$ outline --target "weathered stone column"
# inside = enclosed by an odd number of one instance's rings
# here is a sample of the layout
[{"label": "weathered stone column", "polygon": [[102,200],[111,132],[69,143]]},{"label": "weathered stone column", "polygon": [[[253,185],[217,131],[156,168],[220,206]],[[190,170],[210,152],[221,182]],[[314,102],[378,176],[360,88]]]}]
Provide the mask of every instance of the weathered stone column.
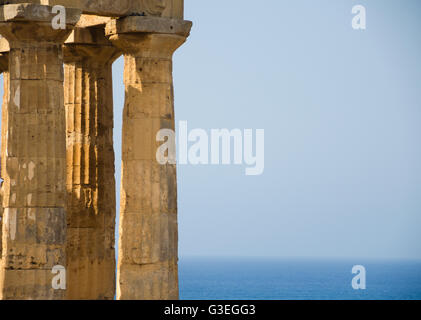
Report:
[{"label": "weathered stone column", "polygon": [[117,279],[117,299],[178,299],[178,248],[176,166],[172,164],[160,165],[156,159],[156,152],[159,145],[155,137],[160,128],[174,129],[173,85],[172,80],[172,56],[175,50],[185,42],[191,27],[191,22],[164,18],[135,16],[109,22],[106,31],[111,41],[123,51],[125,59],[124,81],[125,85],[125,104],[123,114],[122,169],[119,252]]},{"label": "weathered stone column", "polygon": [[62,44],[79,18],[80,10],[66,9],[66,29],[53,30],[52,23],[52,7],[32,4],[19,4],[0,6],[0,32],[8,41],[10,46],[9,61],[10,84],[7,96],[7,122],[4,145],[3,192],[3,257],[0,269],[0,299],[59,299],[65,297],[65,290],[52,288],[52,268],[57,265],[66,266],[65,248],[66,244],[65,179],[65,118],[63,96],[63,75]]},{"label": "weathered stone column", "polygon": [[105,38],[104,27],[94,27],[90,28],[76,28],[66,42],[64,49],[65,71],[65,93],[67,148],[67,216],[68,232],[67,249],[68,299],[114,299],[115,293],[115,208],[116,204],[115,193],[113,129],[112,62],[119,56],[118,50]]},{"label": "weathered stone column", "polygon": [[[8,70],[9,60],[9,56],[8,52],[9,50],[7,41],[4,38],[0,37],[0,73],[3,74],[3,84],[4,92],[3,96],[2,113],[2,120],[1,133],[1,149],[0,172],[0,177],[2,180],[3,174],[4,163],[5,157],[4,158],[5,151],[5,141],[7,129],[7,98],[9,83],[9,74]],[[2,197],[3,192],[2,187],[3,183],[1,181],[0,196],[0,264],[1,266],[2,252],[2,236],[3,214],[3,202],[2,204],[3,195]]]}]

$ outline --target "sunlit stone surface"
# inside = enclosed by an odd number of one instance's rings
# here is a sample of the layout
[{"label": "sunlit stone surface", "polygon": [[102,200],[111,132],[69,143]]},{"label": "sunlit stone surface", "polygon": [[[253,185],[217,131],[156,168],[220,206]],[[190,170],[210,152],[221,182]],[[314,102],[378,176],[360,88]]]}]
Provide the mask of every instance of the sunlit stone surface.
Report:
[{"label": "sunlit stone surface", "polygon": [[[190,32],[191,22],[183,20],[183,0],[34,0],[9,0],[0,2],[0,70],[4,78],[1,142],[1,186],[0,231],[0,299],[113,299],[115,295],[120,299],[178,299],[178,249],[176,168],[174,164],[160,165],[156,159],[156,133],[163,128],[174,129],[174,116],[172,70],[172,56],[175,50],[184,43]],[[114,230],[116,226],[113,127],[112,64],[120,55],[124,55],[125,63],[124,79],[126,95],[123,113],[123,142],[119,253],[116,271]],[[57,28],[57,15],[61,15],[61,27]]]}]

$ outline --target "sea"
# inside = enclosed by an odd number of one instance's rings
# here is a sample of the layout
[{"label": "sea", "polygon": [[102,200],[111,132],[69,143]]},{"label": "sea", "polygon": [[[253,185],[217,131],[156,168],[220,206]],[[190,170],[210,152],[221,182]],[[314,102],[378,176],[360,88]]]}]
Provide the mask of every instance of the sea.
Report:
[{"label": "sea", "polygon": [[[180,298],[184,300],[417,300],[421,299],[421,261],[410,260],[330,259],[304,259],[298,258],[288,259],[268,258],[186,257],[180,259],[179,264]],[[352,274],[352,268],[357,265],[363,266],[365,270],[365,289],[355,290],[352,285],[352,280],[357,274]]]}]

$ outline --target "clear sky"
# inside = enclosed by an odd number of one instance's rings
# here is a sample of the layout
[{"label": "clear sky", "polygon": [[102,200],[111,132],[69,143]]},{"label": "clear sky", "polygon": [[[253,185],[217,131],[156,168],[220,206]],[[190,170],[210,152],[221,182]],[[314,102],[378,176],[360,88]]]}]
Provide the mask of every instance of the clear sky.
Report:
[{"label": "clear sky", "polygon": [[[187,43],[176,52],[174,59],[175,105],[177,121],[187,120],[189,129],[249,128],[265,130],[265,170],[262,176],[245,176],[242,166],[201,166],[183,165],[178,168],[180,256],[229,256],[421,258],[421,33],[421,2],[417,0],[254,0],[185,0],[186,18],[194,22],[192,33]],[[119,182],[121,150],[121,115],[124,97],[122,80],[123,62],[121,58],[114,64],[115,138],[117,177]],[[367,30],[353,31],[351,9],[358,3],[367,8]]]},{"label": "clear sky", "polygon": [[[265,128],[265,175],[255,177],[245,176],[243,168],[215,166],[179,166],[180,255],[209,255],[371,257],[385,258],[398,257],[421,258],[421,2],[417,0],[263,0],[215,0],[209,1],[185,0],[186,18],[194,22],[192,33],[187,43],[175,54],[175,104],[177,121],[187,120],[190,128]],[[367,30],[353,31],[351,9],[358,3],[367,8]]]}]

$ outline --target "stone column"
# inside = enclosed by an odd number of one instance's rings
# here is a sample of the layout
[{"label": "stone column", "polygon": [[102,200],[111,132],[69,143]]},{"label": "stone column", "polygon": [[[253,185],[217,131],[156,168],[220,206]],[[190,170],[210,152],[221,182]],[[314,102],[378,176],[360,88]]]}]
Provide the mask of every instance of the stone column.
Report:
[{"label": "stone column", "polygon": [[68,236],[67,245],[68,299],[114,299],[115,293],[115,209],[116,205],[115,192],[113,131],[112,63],[119,56],[119,52],[105,37],[103,28],[76,28],[67,41],[64,48],[65,72],[65,93],[67,148],[67,212]]},{"label": "stone column", "polygon": [[[1,149],[0,172],[0,178],[3,179],[3,172],[4,164],[5,156],[4,158],[5,150],[5,141],[7,129],[7,98],[9,83],[9,74],[8,70],[9,58],[8,52],[2,52],[4,40],[6,39],[2,38],[0,40],[0,71],[3,75],[3,84],[4,92],[3,96],[2,113],[2,120],[1,133]],[[2,188],[3,184],[1,181],[0,196],[0,264],[1,266],[2,252],[2,236],[3,214],[3,206],[2,202],[3,196],[2,197],[3,192]]]},{"label": "stone column", "polygon": [[[0,6],[0,32],[8,41],[10,46],[9,63],[10,84],[7,96],[7,131],[4,135],[3,200],[4,213],[3,220],[3,257],[0,269],[0,299],[59,299],[65,297],[65,290],[53,288],[52,283],[53,278],[52,267],[66,265],[65,247],[66,243],[65,159],[66,155],[65,122],[63,95],[63,72],[62,45],[79,18],[80,10],[66,9],[66,28],[54,30],[52,26],[52,7],[32,4],[18,4]],[[57,280],[58,285],[64,285]]]},{"label": "stone column", "polygon": [[160,165],[156,159],[156,152],[159,144],[156,140],[156,134],[161,129],[174,129],[173,85],[172,80],[172,56],[175,50],[185,42],[191,27],[191,22],[161,18],[136,16],[108,22],[106,31],[111,41],[123,51],[125,60],[124,80],[125,86],[125,104],[123,112],[122,171],[119,252],[117,279],[117,299],[178,299],[178,246],[177,213],[176,166],[172,164]]}]

